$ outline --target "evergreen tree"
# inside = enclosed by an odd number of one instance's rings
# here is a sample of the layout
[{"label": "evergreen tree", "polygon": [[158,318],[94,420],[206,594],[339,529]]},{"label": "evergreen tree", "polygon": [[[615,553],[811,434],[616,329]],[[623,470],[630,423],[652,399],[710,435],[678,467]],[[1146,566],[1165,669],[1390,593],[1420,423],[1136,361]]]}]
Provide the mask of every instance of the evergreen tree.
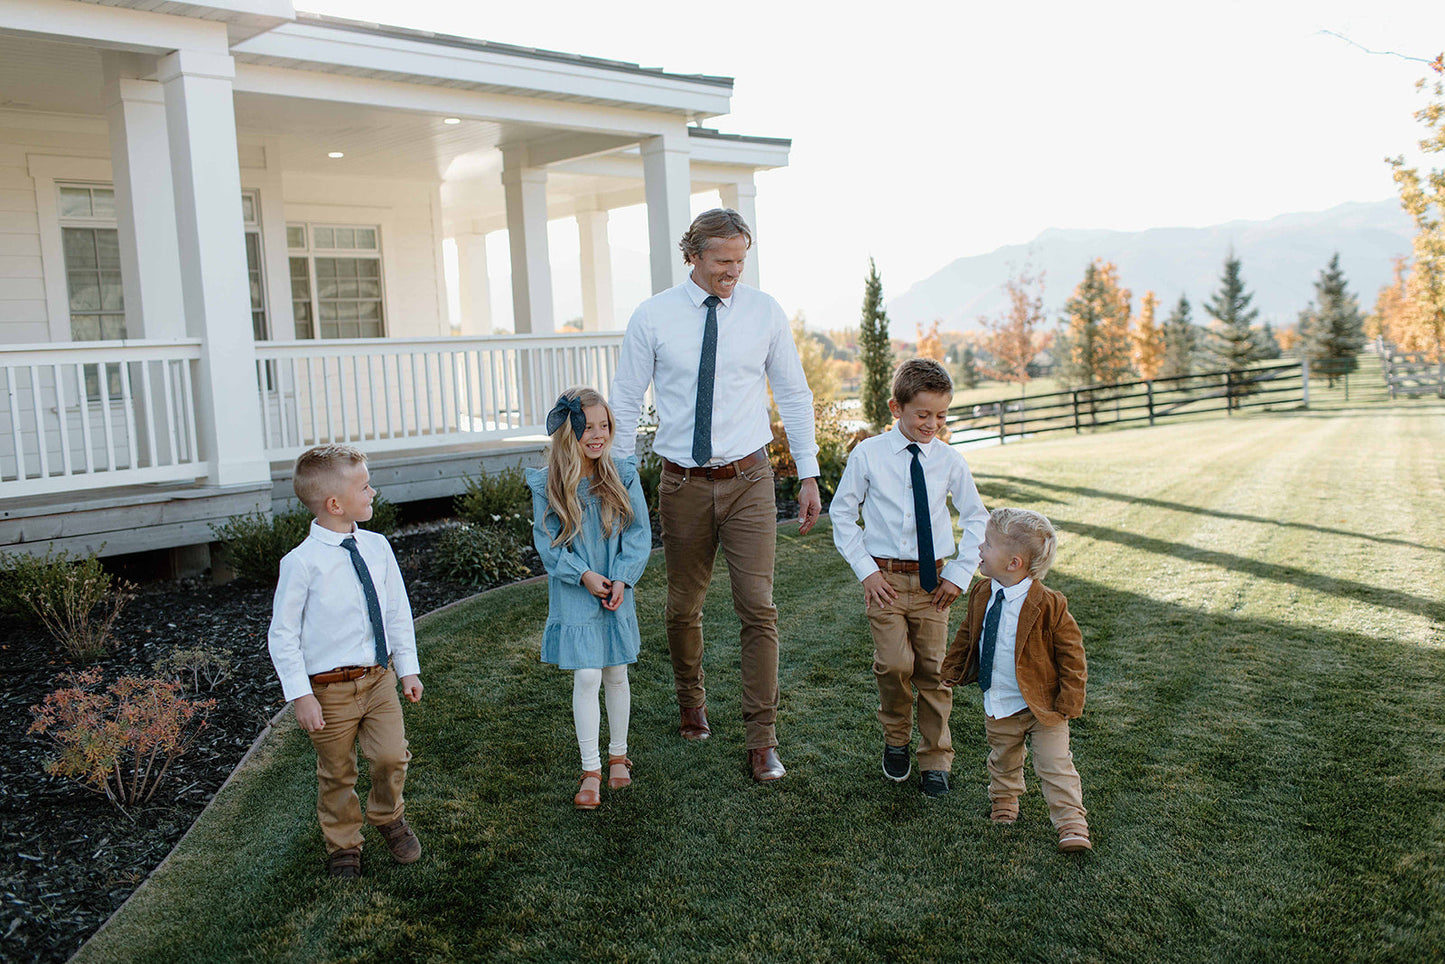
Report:
[{"label": "evergreen tree", "polygon": [[1165,347],[1163,330],[1155,321],[1158,301],[1154,291],[1147,291],[1143,297],[1138,321],[1133,338],[1133,358],[1135,370],[1141,379],[1150,380],[1158,377],[1164,359]]},{"label": "evergreen tree", "polygon": [[1253,330],[1256,347],[1256,360],[1272,360],[1280,358],[1282,354],[1281,346],[1269,322],[1265,322],[1262,327]]},{"label": "evergreen tree", "polygon": [[953,374],[957,388],[971,389],[977,387],[979,379],[979,370],[976,356],[972,345],[965,344],[961,350]]},{"label": "evergreen tree", "polygon": [[866,285],[859,332],[859,355],[864,369],[860,397],[864,417],[876,431],[881,431],[892,419],[887,405],[891,392],[891,377],[894,364],[894,357],[888,327],[888,320],[883,304],[881,278],[872,257]]},{"label": "evergreen tree", "polygon": [[1075,384],[1107,384],[1125,379],[1131,370],[1129,327],[1131,312],[1129,291],[1118,286],[1116,266],[1098,259],[1086,266],[1085,275],[1066,304],[1066,333],[1061,342],[1067,347],[1066,377]]},{"label": "evergreen tree", "polygon": [[1191,307],[1186,296],[1181,295],[1178,303],[1166,320],[1162,332],[1165,347],[1159,377],[1164,378],[1185,376],[1191,374],[1197,347],[1197,330],[1191,319]]},{"label": "evergreen tree", "polygon": [[1354,370],[1357,366],[1356,355],[1365,343],[1364,321],[1356,298],[1347,289],[1347,284],[1336,253],[1315,283],[1315,298],[1299,317],[1303,352],[1331,377]]},{"label": "evergreen tree", "polygon": [[1231,251],[1226,257],[1220,288],[1205,306],[1205,310],[1214,320],[1215,324],[1211,331],[1210,350],[1220,368],[1235,370],[1244,368],[1259,357],[1259,351],[1252,328],[1259,310],[1250,307],[1253,295],[1245,290],[1240,271],[1240,262]]}]

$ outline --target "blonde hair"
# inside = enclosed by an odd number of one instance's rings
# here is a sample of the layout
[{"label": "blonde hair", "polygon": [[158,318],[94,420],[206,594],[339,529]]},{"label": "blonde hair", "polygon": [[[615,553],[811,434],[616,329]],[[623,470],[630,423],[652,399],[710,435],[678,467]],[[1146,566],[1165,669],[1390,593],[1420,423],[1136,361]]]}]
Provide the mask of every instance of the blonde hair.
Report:
[{"label": "blonde hair", "polygon": [[300,455],[295,462],[293,473],[293,488],[297,498],[316,515],[327,498],[336,493],[332,486],[339,471],[344,468],[367,463],[367,456],[354,446],[339,444],[329,444],[311,448]]},{"label": "blonde hair", "polygon": [[[548,457],[547,510],[558,518],[561,527],[552,541],[553,546],[570,543],[581,530],[584,512],[577,494],[585,453],[569,419],[564,419],[562,425],[552,434]],[[619,525],[629,525],[634,519],[629,495],[610,456],[612,438],[615,434],[615,423],[612,411],[600,393],[590,387],[573,387],[562,393],[564,398],[575,398],[584,409],[600,405],[606,411],[609,427],[609,438],[601,457],[597,458],[590,486],[590,494],[599,499],[603,532],[610,537]]]},{"label": "blonde hair", "polygon": [[729,239],[740,236],[744,238],[748,248],[752,243],[752,234],[747,224],[738,212],[725,208],[715,208],[702,213],[696,217],[679,243],[685,264],[695,264],[707,248],[712,239]]},{"label": "blonde hair", "polygon": [[1035,511],[1019,508],[1006,507],[993,510],[988,523],[1011,547],[1028,553],[1028,573],[1035,580],[1043,580],[1055,560],[1057,541],[1056,531],[1050,521],[1043,515]]}]

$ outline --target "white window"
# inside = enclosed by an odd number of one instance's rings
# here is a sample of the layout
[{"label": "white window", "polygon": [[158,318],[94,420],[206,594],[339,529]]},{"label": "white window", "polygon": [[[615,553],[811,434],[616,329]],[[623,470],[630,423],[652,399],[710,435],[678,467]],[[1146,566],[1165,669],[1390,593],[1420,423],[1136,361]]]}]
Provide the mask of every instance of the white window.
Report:
[{"label": "white window", "polygon": [[266,340],[270,337],[265,298],[265,288],[263,280],[263,265],[260,214],[260,205],[254,191],[242,193],[244,234],[254,338],[258,341]]},{"label": "white window", "polygon": [[60,184],[58,188],[59,216],[65,261],[66,281],[72,338],[78,341],[117,340],[126,338],[125,312],[117,231],[114,192],[110,186],[74,184]]},{"label": "white window", "polygon": [[320,224],[287,224],[287,233],[293,304],[297,339],[373,338],[385,336],[384,326],[379,228],[375,226]]}]

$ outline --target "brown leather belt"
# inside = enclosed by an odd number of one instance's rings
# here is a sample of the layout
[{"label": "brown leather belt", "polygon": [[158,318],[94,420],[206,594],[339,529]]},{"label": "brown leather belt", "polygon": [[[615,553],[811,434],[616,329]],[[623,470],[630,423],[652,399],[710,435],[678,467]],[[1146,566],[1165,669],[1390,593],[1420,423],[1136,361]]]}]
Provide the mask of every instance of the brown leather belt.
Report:
[{"label": "brown leather belt", "polygon": [[312,675],[308,678],[314,684],[325,684],[355,681],[364,677],[370,673],[385,670],[385,666],[371,665],[369,666],[355,666],[339,667],[335,669]]},{"label": "brown leather belt", "polygon": [[702,477],[712,481],[734,478],[739,472],[763,466],[769,462],[764,448],[759,450],[738,460],[720,465],[703,467],[684,467],[663,458],[663,471],[688,478]]},{"label": "brown leather belt", "polygon": [[[880,570],[901,573],[916,573],[921,569],[917,560],[900,560],[872,557]],[[946,560],[940,559],[936,561],[936,569],[940,570],[946,565]]]}]

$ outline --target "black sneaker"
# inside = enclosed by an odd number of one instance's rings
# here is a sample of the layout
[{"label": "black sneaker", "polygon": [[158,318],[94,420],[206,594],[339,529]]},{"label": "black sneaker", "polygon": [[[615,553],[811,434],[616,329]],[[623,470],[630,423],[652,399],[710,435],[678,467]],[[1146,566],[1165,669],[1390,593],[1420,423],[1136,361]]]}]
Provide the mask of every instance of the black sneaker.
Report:
[{"label": "black sneaker", "polygon": [[921,789],[923,794],[929,797],[935,798],[943,796],[950,792],[949,775],[947,771],[935,770],[923,770],[921,774]]},{"label": "black sneaker", "polygon": [[906,744],[902,746],[893,746],[885,743],[883,755],[883,771],[886,777],[896,782],[902,782],[908,779],[911,772],[910,746]]}]

